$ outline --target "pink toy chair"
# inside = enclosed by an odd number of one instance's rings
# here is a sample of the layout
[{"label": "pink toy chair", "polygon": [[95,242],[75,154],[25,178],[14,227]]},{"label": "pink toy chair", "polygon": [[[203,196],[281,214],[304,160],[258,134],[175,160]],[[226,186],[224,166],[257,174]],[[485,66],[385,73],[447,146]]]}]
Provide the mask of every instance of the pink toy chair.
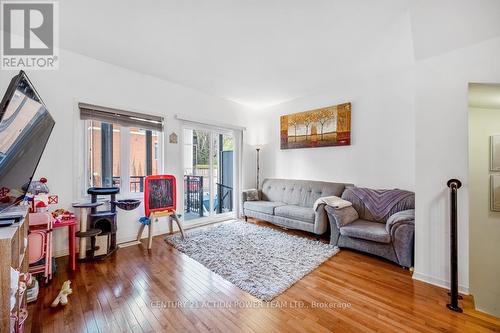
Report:
[{"label": "pink toy chair", "polygon": [[29,234],[28,238],[29,244],[29,272],[32,274],[37,274],[42,273],[45,279],[46,284],[52,277],[52,224],[53,220],[50,213],[29,213]]}]

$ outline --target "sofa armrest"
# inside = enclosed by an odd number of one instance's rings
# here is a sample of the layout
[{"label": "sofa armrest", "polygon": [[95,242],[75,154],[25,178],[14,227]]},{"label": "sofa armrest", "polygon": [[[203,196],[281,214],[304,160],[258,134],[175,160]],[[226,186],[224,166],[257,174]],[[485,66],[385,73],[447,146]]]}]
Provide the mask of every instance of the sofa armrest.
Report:
[{"label": "sofa armrest", "polygon": [[398,212],[394,214],[389,217],[386,223],[386,231],[390,234],[392,239],[394,237],[398,228],[404,225],[412,226],[414,229],[415,219],[415,212],[414,208],[409,210],[406,210]]},{"label": "sofa armrest", "polygon": [[393,247],[399,264],[404,267],[409,267],[413,266],[414,258],[414,238],[415,226],[414,209],[411,210],[401,211],[390,216],[386,224],[386,231],[390,234]]},{"label": "sofa armrest", "polygon": [[324,234],[328,229],[328,219],[327,214],[324,208],[325,206],[324,204],[320,204],[314,212],[315,216],[314,220],[314,224],[313,233],[314,233],[318,235]]},{"label": "sofa armrest", "polygon": [[338,224],[335,217],[332,213],[334,208],[333,208],[329,206],[324,206],[324,210],[327,213],[330,227],[330,244],[336,246],[337,246],[340,235],[340,231],[338,227]]}]

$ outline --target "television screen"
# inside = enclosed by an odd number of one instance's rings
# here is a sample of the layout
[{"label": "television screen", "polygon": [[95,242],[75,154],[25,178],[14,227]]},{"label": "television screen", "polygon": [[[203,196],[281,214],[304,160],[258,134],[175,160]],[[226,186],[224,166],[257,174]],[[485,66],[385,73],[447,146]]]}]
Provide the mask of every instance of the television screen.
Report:
[{"label": "television screen", "polygon": [[5,95],[0,105],[0,211],[22,200],[28,188],[44,149],[55,123],[44,104],[24,72],[21,72],[13,78]]}]

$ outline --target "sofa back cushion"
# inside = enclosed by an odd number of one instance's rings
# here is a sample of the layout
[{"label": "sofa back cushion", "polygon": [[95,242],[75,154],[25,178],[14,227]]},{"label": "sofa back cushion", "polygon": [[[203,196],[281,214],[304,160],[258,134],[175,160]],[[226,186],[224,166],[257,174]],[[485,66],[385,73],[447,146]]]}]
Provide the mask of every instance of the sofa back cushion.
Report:
[{"label": "sofa back cushion", "polygon": [[314,202],[320,197],[333,196],[341,196],[346,186],[350,184],[325,182],[317,181],[299,180],[277,179],[265,179],[262,185],[262,200],[281,202],[291,205],[296,205],[304,207],[313,207]]},{"label": "sofa back cushion", "polygon": [[415,208],[415,196],[413,192],[398,189],[390,190],[379,190],[350,186],[345,189],[342,195],[342,198],[348,201],[352,202],[353,206],[359,214],[359,218],[368,221],[385,223],[389,217],[395,213],[406,210]]}]

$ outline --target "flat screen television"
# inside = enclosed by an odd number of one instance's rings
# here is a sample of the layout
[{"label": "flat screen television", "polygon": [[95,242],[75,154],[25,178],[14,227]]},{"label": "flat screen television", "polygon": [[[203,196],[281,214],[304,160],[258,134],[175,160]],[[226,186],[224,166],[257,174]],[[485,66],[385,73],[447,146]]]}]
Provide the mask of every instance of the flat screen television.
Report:
[{"label": "flat screen television", "polygon": [[0,105],[0,212],[13,205],[23,200],[55,123],[42,100],[25,73],[22,71],[12,79]]}]

